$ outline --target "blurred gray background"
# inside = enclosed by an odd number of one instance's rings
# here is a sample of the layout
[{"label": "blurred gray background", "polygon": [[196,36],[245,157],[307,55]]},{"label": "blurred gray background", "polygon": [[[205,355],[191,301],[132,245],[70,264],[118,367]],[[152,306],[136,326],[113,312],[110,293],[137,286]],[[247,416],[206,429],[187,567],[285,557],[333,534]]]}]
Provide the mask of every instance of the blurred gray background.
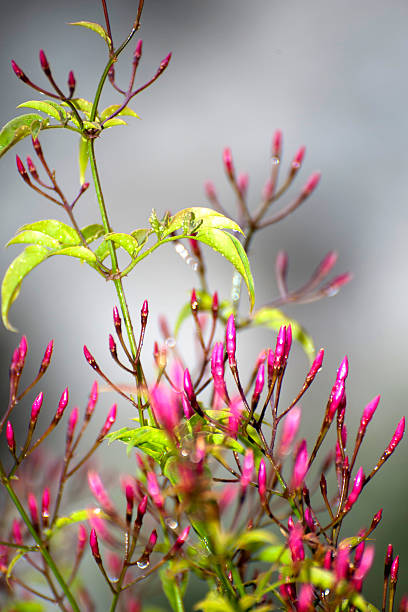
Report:
[{"label": "blurred gray background", "polygon": [[[250,172],[250,200],[254,208],[270,168],[270,140],[276,127],[284,130],[284,169],[300,145],[307,145],[307,156],[292,195],[314,169],[323,172],[319,190],[293,216],[261,235],[251,254],[258,306],[277,295],[273,272],[274,259],[280,248],[289,252],[289,286],[300,285],[330,248],[340,252],[336,272],[351,271],[355,279],[334,298],[285,310],[309,329],[317,347],[326,347],[325,366],[304,404],[304,433],[310,440],[320,420],[338,363],[346,353],[351,361],[348,388],[348,425],[352,441],[363,408],[376,393],[383,396],[359,461],[368,473],[388,443],[401,416],[407,413],[407,206],[408,184],[405,170],[408,162],[406,107],[408,88],[406,76],[408,5],[404,0],[351,2],[253,0],[146,0],[141,35],[145,49],[138,79],[147,79],[170,50],[174,54],[168,70],[150,90],[142,94],[132,103],[142,120],[129,120],[130,127],[107,131],[96,145],[102,180],[114,230],[127,231],[144,226],[153,206],[160,212],[206,203],[202,183],[212,178],[225,208],[234,215],[234,200],[223,174],[221,156],[224,146],[231,146],[237,170]],[[52,367],[43,385],[51,414],[65,385],[70,385],[72,401],[84,406],[93,377],[81,354],[85,342],[105,368],[111,368],[107,348],[115,293],[90,268],[57,257],[35,270],[25,282],[9,319],[29,337],[31,370],[35,372],[48,339],[55,338],[56,349]],[[65,25],[71,21],[103,19],[99,2],[72,0],[68,3],[22,0],[6,7],[0,25],[1,125],[14,116],[17,103],[39,97],[16,79],[9,66],[12,58],[37,82],[45,82],[38,63],[38,49],[45,49],[58,83],[65,84],[68,71],[74,68],[80,96],[91,98],[106,58],[103,42],[96,34]],[[401,556],[399,595],[408,587],[406,483],[407,446],[404,440],[396,454],[364,492],[359,511],[345,523],[345,536],[369,524],[374,513],[383,506],[383,522],[375,532],[377,573],[372,569],[367,595],[379,605],[382,558],[390,541]],[[159,338],[157,316],[165,313],[173,323],[192,286],[199,285],[192,271],[169,245],[141,265],[126,282],[129,303],[138,323],[141,301],[149,297],[150,318],[144,360],[148,363],[154,340]],[[0,171],[3,207],[1,241],[3,245],[23,223],[49,217],[64,220],[63,213],[29,190],[16,174],[14,153],[31,154],[28,140],[2,160]],[[50,131],[41,136],[44,150],[66,193],[73,198],[77,190],[76,137]],[[111,3],[111,21],[116,43],[125,35],[138,3],[121,0]],[[272,331],[242,336],[241,359],[249,368],[259,350],[276,342]],[[213,289],[228,298],[232,268],[217,256],[208,256]],[[308,365],[303,353],[296,347],[287,376],[287,398],[292,397]],[[19,337],[1,329],[3,402],[7,395],[7,361]],[[95,198],[91,189],[78,206],[77,215],[82,226],[97,219]],[[126,86],[131,54],[124,55],[117,68],[118,81]],[[19,249],[1,250],[2,275]],[[115,450],[126,471],[133,470],[122,449]],[[120,101],[108,86],[103,101],[109,104]],[[106,395],[101,402],[101,422],[112,399]],[[122,406],[120,424],[127,424],[130,411]],[[187,334],[185,355],[192,351]]]}]

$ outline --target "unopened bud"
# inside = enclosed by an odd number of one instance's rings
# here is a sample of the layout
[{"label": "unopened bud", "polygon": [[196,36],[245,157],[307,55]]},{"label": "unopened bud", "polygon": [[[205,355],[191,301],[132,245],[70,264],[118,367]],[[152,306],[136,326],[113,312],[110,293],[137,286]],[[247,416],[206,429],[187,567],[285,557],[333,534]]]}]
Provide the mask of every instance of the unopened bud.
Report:
[{"label": "unopened bud", "polygon": [[6,430],[6,434],[7,444],[10,451],[14,456],[16,448],[14,432],[12,425],[10,421],[7,421]]},{"label": "unopened bud", "polygon": [[367,427],[373,416],[376,410],[380,400],[380,395],[378,395],[365,407],[360,423],[358,433],[359,437],[364,435]]},{"label": "unopened bud", "polygon": [[149,312],[148,307],[148,301],[146,300],[144,300],[141,311],[141,325],[144,326],[146,325],[148,317]]},{"label": "unopened bud", "polygon": [[348,512],[357,500],[360,494],[363,487],[365,478],[362,466],[360,467],[355,477],[354,481],[353,488],[346,502],[344,509],[345,512]]},{"label": "unopened bud", "polygon": [[48,526],[48,522],[50,514],[49,515],[50,501],[50,491],[48,487],[45,487],[43,492],[42,499],[42,509],[41,513],[42,517],[42,523],[44,528]]},{"label": "unopened bud", "polygon": [[312,382],[316,375],[320,370],[321,369],[324,356],[324,349],[320,349],[315,358],[310,369],[308,374],[307,375],[306,380],[309,384]]},{"label": "unopened bud", "polygon": [[30,179],[24,165],[22,161],[18,155],[16,155],[16,162],[18,171],[21,176],[26,183],[30,184]]},{"label": "unopened bud", "polygon": [[75,407],[71,412],[68,420],[67,431],[66,440],[66,444],[67,448],[69,448],[71,444],[76,426],[78,420],[79,412],[78,407]]},{"label": "unopened bud", "polygon": [[245,197],[247,193],[249,182],[249,176],[247,173],[243,173],[238,176],[237,181],[237,185],[240,192],[243,197]]},{"label": "unopened bud", "polygon": [[39,58],[41,66],[41,67],[47,76],[50,74],[50,70],[49,63],[45,54],[43,50],[41,49],[39,53]]},{"label": "unopened bud", "polygon": [[303,161],[306,149],[305,146],[301,146],[296,153],[294,157],[292,162],[291,167],[292,172],[296,172],[300,167]]},{"label": "unopened bud", "polygon": [[234,169],[231,150],[229,147],[226,147],[223,152],[223,161],[225,170],[227,174],[230,178],[233,178],[234,174]]},{"label": "unopened bud", "polygon": [[16,544],[22,546],[23,544],[23,540],[21,528],[21,523],[18,519],[13,519],[12,528],[12,537]]},{"label": "unopened bud", "polygon": [[226,350],[228,357],[230,367],[236,367],[236,359],[235,355],[236,349],[236,333],[234,316],[235,315],[231,314],[227,321],[226,332]]},{"label": "unopened bud", "polygon": [[191,295],[190,302],[190,306],[193,314],[196,314],[198,310],[198,302],[196,293],[195,289],[193,289]]},{"label": "unopened bud", "polygon": [[391,567],[390,573],[390,577],[391,583],[392,583],[396,584],[398,579],[399,563],[399,555],[397,555],[393,561]]},{"label": "unopened bud", "polygon": [[76,85],[76,82],[74,74],[72,70],[69,72],[68,79],[69,97],[72,97],[74,93]]},{"label": "unopened bud", "polygon": [[12,68],[16,76],[25,83],[28,82],[28,79],[24,72],[21,69],[13,59],[11,62]]},{"label": "unopened bud", "polygon": [[302,196],[305,197],[309,196],[316,188],[319,182],[321,177],[321,173],[319,172],[314,172],[309,178],[302,190]]},{"label": "unopened bud", "polygon": [[51,340],[48,344],[45,351],[44,356],[42,360],[41,365],[39,370],[39,374],[43,374],[47,369],[50,363],[53,350],[53,340]]},{"label": "unopened bud", "polygon": [[337,374],[337,381],[345,381],[348,375],[348,361],[347,356],[345,356],[342,361],[338,369]]},{"label": "unopened bud", "polygon": [[273,137],[272,146],[272,153],[273,157],[275,157],[279,158],[281,154],[282,146],[282,134],[281,130],[276,130]]},{"label": "unopened bud", "polygon": [[169,53],[161,62],[157,71],[156,76],[159,76],[167,67],[170,61],[172,54],[173,53]]},{"label": "unopened bud", "polygon": [[252,480],[252,476],[254,468],[254,457],[252,449],[248,449],[245,454],[244,459],[242,472],[240,480],[240,484],[244,492]]},{"label": "unopened bud", "polygon": [[113,318],[114,324],[116,331],[120,336],[121,332],[121,320],[118,309],[116,306],[113,309]]},{"label": "unopened bud", "polygon": [[190,530],[190,526],[187,526],[180,534],[175,542],[172,547],[170,552],[173,554],[179,550],[183,545],[186,541],[189,535]]},{"label": "unopened bud", "polygon": [[86,346],[85,344],[83,348],[84,355],[89,364],[93,369],[97,370],[98,368],[97,364],[94,358]]},{"label": "unopened bud", "polygon": [[85,547],[85,546],[87,539],[87,532],[84,526],[80,525],[79,527],[77,541],[77,555],[81,555]]},{"label": "unopened bud", "polygon": [[39,529],[39,523],[38,508],[37,501],[35,497],[31,492],[28,496],[28,506],[32,524],[35,530],[38,531]]},{"label": "unopened bud", "polygon": [[259,465],[258,478],[258,489],[261,501],[263,504],[266,500],[266,468],[264,459],[262,458]]},{"label": "unopened bud", "polygon": [[291,486],[292,489],[296,489],[300,488],[303,484],[304,479],[308,470],[309,460],[307,451],[306,440],[302,440],[299,446],[296,456],[293,471]]},{"label": "unopened bud", "polygon": [[109,334],[109,349],[111,353],[112,357],[117,359],[117,351],[116,344],[111,334]]},{"label": "unopened bud", "polygon": [[100,505],[102,506],[103,510],[110,514],[114,513],[114,506],[105,488],[99,475],[96,471],[92,470],[88,472],[88,481],[89,487],[92,493]]},{"label": "unopened bud", "polygon": [[30,426],[32,427],[35,425],[38,418],[39,413],[42,406],[43,398],[43,392],[40,392],[33,402],[31,411]]},{"label": "unopened bud", "polygon": [[65,388],[61,396],[56,413],[54,417],[54,423],[58,423],[61,418],[66,407],[68,403],[69,395],[68,388]]},{"label": "unopened bud", "polygon": [[89,420],[93,413],[98,399],[98,385],[97,381],[94,381],[91,390],[86,410],[85,419]]},{"label": "unopened bud", "polygon": [[91,551],[93,556],[95,560],[98,565],[102,564],[102,560],[100,554],[97,535],[95,529],[92,529],[90,533],[90,539],[89,539]]},{"label": "unopened bud", "polygon": [[216,193],[215,187],[213,183],[214,182],[207,180],[204,185],[204,190],[207,197],[211,202],[217,198]]},{"label": "unopened bud", "polygon": [[117,405],[113,404],[108,414],[105,422],[103,427],[102,428],[98,437],[98,440],[102,440],[107,434],[115,422],[116,418],[117,409]]},{"label": "unopened bud", "polygon": [[142,51],[143,43],[141,39],[137,42],[137,44],[134,53],[134,60],[136,63],[139,62],[140,59],[142,55]]}]

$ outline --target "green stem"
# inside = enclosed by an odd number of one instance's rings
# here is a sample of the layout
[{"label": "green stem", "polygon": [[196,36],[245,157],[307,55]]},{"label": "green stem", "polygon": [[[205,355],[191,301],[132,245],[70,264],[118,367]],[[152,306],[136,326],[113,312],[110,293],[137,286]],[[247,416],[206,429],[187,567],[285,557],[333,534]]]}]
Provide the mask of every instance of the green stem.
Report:
[{"label": "green stem", "polygon": [[33,538],[37,544],[45,561],[55,577],[70,604],[75,612],[81,612],[69,588],[63,578],[50,554],[36,531],[13,489],[7,479],[2,465],[0,463],[0,475],[2,482],[15,506]]}]

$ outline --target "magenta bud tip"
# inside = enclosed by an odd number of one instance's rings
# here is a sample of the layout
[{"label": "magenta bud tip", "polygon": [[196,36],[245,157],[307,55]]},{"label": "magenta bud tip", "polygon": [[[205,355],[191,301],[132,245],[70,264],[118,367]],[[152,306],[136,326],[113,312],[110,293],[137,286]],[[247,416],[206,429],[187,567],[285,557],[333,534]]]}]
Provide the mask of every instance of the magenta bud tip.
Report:
[{"label": "magenta bud tip", "polygon": [[226,349],[229,361],[231,366],[236,365],[235,355],[236,347],[236,333],[234,316],[235,315],[231,314],[227,321],[226,332]]},{"label": "magenta bud tip", "polygon": [[280,157],[282,146],[282,131],[280,130],[276,130],[273,137],[272,148],[272,153],[274,157]]},{"label": "magenta bud tip", "polygon": [[37,501],[35,497],[32,493],[29,493],[28,498],[28,506],[33,525],[38,525],[38,508]]},{"label": "magenta bud tip", "polygon": [[388,453],[393,452],[401,440],[404,434],[405,430],[405,417],[402,417],[402,418],[398,424],[392,439],[387,449]]},{"label": "magenta bud tip", "polygon": [[195,395],[190,373],[188,369],[186,368],[184,372],[183,382],[184,390],[187,396],[187,397],[190,401],[194,401],[195,399]]},{"label": "magenta bud tip", "polygon": [[180,533],[180,534],[177,539],[175,544],[179,543],[177,544],[181,545],[184,544],[187,539],[189,535],[190,529],[192,527],[188,526]]},{"label": "magenta bud tip", "polygon": [[68,78],[68,85],[70,89],[74,89],[76,84],[76,80],[73,72],[72,69],[69,73]]},{"label": "magenta bud tip", "polygon": [[321,177],[321,173],[319,172],[314,172],[309,178],[302,191],[302,195],[306,196],[310,195],[315,189],[320,181]]},{"label": "magenta bud tip", "polygon": [[316,356],[307,377],[308,379],[313,378],[314,378],[321,368],[323,362],[324,354],[324,349],[320,349],[317,355]]},{"label": "magenta bud tip", "polygon": [[22,176],[27,174],[26,171],[25,167],[21,159],[17,154],[16,156],[16,161],[17,167],[19,172]]},{"label": "magenta bud tip", "polygon": [[109,431],[115,422],[116,418],[117,410],[117,405],[113,404],[109,412],[104,425],[101,431],[100,437],[102,437],[106,435]]},{"label": "magenta bud tip", "polygon": [[226,147],[223,152],[223,161],[226,173],[231,177],[233,176],[234,172],[233,162],[232,157],[231,149],[228,147]]},{"label": "magenta bud tip", "polygon": [[216,191],[213,182],[209,180],[205,182],[204,187],[205,193],[208,198],[208,199],[213,200],[216,198]]},{"label": "magenta bud tip", "polygon": [[43,392],[40,392],[33,402],[31,412],[31,423],[33,423],[37,420],[43,401]]},{"label": "magenta bud tip", "polygon": [[41,367],[44,368],[48,367],[48,366],[50,362],[53,350],[54,341],[52,339],[48,344],[46,348],[42,362]]},{"label": "magenta bud tip", "polygon": [[69,393],[68,388],[65,388],[63,392],[59,401],[58,407],[56,415],[56,418],[60,419],[68,403],[69,395]]},{"label": "magenta bud tip", "polygon": [[81,193],[83,193],[89,188],[90,184],[89,182],[86,182],[81,185]]},{"label": "magenta bud tip", "polygon": [[329,251],[325,256],[319,265],[319,274],[323,277],[327,275],[331,270],[337,262],[338,256],[337,252],[333,251]]},{"label": "magenta bud tip", "polygon": [[41,66],[44,71],[48,71],[49,69],[49,64],[46,56],[43,50],[41,49],[39,53],[39,58]]},{"label": "magenta bud tip", "polygon": [[398,579],[399,563],[399,555],[397,555],[393,561],[391,567],[390,574],[390,578],[392,582],[396,583]]},{"label": "magenta bud tip", "polygon": [[142,54],[143,42],[141,38],[137,43],[136,46],[134,54],[134,58],[135,60],[139,60]]},{"label": "magenta bud tip", "polygon": [[149,310],[148,309],[148,301],[146,300],[144,300],[141,311],[141,317],[145,319],[148,317]]},{"label": "magenta bud tip", "polygon": [[191,307],[194,310],[196,310],[198,306],[198,302],[196,292],[194,288],[193,289],[191,295],[190,301]]},{"label": "magenta bud tip", "polygon": [[6,430],[6,436],[7,442],[10,452],[14,453],[15,451],[15,442],[14,431],[12,425],[10,421],[7,421]]},{"label": "magenta bud tip", "polygon": [[217,312],[218,310],[219,302],[218,298],[218,294],[216,291],[213,296],[212,303],[212,310],[213,312]]},{"label": "magenta bud tip", "polygon": [[69,443],[72,439],[73,434],[78,420],[79,415],[79,411],[78,407],[74,407],[70,414],[68,421],[67,432],[67,439]]},{"label": "magenta bud tip", "polygon": [[115,327],[116,328],[120,330],[121,328],[121,320],[117,306],[116,305],[113,309],[113,319]]},{"label": "magenta bud tip", "polygon": [[47,516],[49,515],[50,497],[50,491],[48,487],[45,487],[43,492],[42,501],[42,516]]},{"label": "magenta bud tip", "polygon": [[349,366],[348,363],[348,359],[346,355],[340,364],[340,365],[337,372],[337,380],[339,381],[343,381],[347,378]]},{"label": "magenta bud tip", "polygon": [[14,60],[11,60],[11,62],[12,68],[16,76],[21,79],[25,77],[24,73]]},{"label": "magenta bud tip", "polygon": [[266,468],[264,459],[261,459],[259,466],[258,477],[258,489],[260,497],[262,502],[265,500],[266,496]]},{"label": "magenta bud tip", "polygon": [[293,170],[297,170],[299,168],[303,161],[306,149],[305,146],[301,146],[296,153],[292,162],[292,166]]},{"label": "magenta bud tip", "polygon": [[100,559],[100,555],[98,541],[97,535],[95,529],[92,529],[90,533],[90,538],[89,540],[92,553],[95,559],[99,560]]},{"label": "magenta bud tip", "polygon": [[145,514],[147,507],[148,500],[148,496],[146,495],[145,495],[140,502],[138,508],[138,514],[142,516]]},{"label": "magenta bud tip", "polygon": [[126,485],[125,492],[126,499],[129,506],[133,506],[134,498],[134,493],[133,488],[130,484]]},{"label": "magenta bud tip", "polygon": [[346,512],[349,511],[356,501],[360,494],[363,487],[365,478],[362,466],[360,467],[355,477],[354,481],[353,488],[347,500],[344,508]]},{"label": "magenta bud tip", "polygon": [[247,193],[249,182],[249,176],[247,173],[243,173],[238,176],[237,181],[237,185],[239,190],[242,195],[244,195]]},{"label": "magenta bud tip", "polygon": [[94,358],[86,346],[85,344],[83,348],[84,355],[89,364],[93,367],[97,366],[96,365],[96,362]]},{"label": "magenta bud tip", "polygon": [[112,335],[110,333],[109,335],[109,348],[111,353],[116,354],[116,344],[114,340]]}]

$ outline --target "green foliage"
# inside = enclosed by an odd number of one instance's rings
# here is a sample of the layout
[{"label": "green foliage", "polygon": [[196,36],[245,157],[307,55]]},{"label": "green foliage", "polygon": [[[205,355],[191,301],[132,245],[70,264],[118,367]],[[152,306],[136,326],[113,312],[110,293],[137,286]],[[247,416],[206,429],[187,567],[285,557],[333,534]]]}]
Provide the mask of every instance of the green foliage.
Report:
[{"label": "green foliage", "polygon": [[111,433],[107,436],[111,442],[119,440],[125,443],[128,447],[129,452],[132,448],[136,447],[154,459],[160,464],[168,453],[169,441],[168,437],[164,431],[150,426],[143,426],[138,428],[131,428],[125,427],[117,431]]},{"label": "green foliage", "polygon": [[[188,583],[189,574],[186,566],[183,568],[179,561],[171,561],[168,566],[160,570],[160,577],[163,590],[174,612],[184,612],[183,599]],[[184,572],[179,570],[184,569]]]},{"label": "green foliage", "polygon": [[109,48],[112,44],[111,40],[106,31],[100,24],[92,22],[84,21],[80,21],[78,22],[72,22],[68,25],[76,26],[80,26],[88,29],[93,31],[103,38]]},{"label": "green foliage", "polygon": [[48,126],[48,120],[44,120],[43,116],[36,114],[27,114],[15,118],[10,121],[4,126],[0,132],[0,157],[4,155],[8,150],[18,142],[28,136],[37,137],[39,129],[46,129]]}]

